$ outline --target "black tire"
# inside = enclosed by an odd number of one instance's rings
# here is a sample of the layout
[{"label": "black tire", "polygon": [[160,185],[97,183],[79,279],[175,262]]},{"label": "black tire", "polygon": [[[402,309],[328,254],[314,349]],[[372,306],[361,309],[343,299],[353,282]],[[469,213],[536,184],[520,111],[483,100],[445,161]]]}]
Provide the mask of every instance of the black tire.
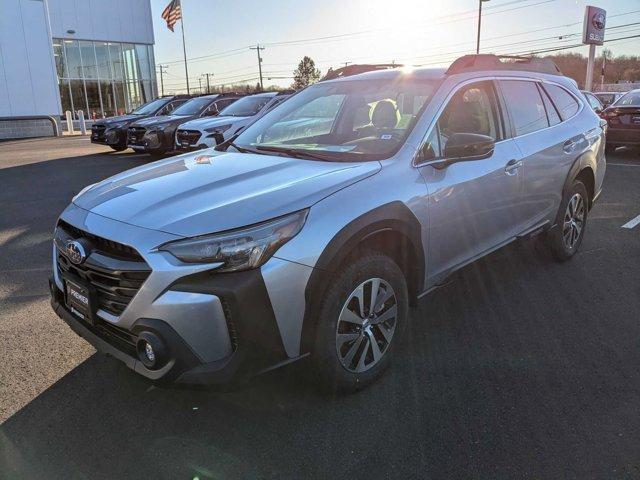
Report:
[{"label": "black tire", "polygon": [[118,152],[120,152],[125,150],[128,148],[125,146],[110,145],[110,148],[115,151]]},{"label": "black tire", "polygon": [[[589,205],[589,199],[587,190],[584,184],[578,180],[574,180],[571,188],[567,190],[561,202],[556,219],[556,226],[546,233],[546,242],[553,257],[560,262],[568,260],[578,251],[583,239],[587,224]],[[576,236],[570,237],[572,241],[566,241],[567,228],[565,230],[565,221],[569,212],[568,207],[570,202],[577,194],[582,200],[582,206],[584,210],[583,219],[579,232]],[[576,231],[574,227],[569,227],[570,233],[574,235]]]},{"label": "black tire", "polygon": [[617,146],[617,145],[610,144],[606,144],[605,149],[605,154],[611,155],[615,154]]},{"label": "black tire", "polygon": [[[402,333],[408,320],[408,292],[405,278],[399,266],[390,258],[382,253],[367,250],[361,252],[341,266],[334,276],[320,306],[313,355],[314,363],[322,385],[332,391],[353,392],[365,387],[377,379],[388,367],[396,350],[402,339]],[[338,329],[355,324],[342,321],[338,324],[347,301],[358,287],[365,283],[362,296],[365,304],[371,300],[371,293],[367,296],[366,292],[374,290],[372,284],[367,282],[372,279],[382,279],[378,292],[380,301],[391,292],[395,294],[379,306],[380,318],[388,314],[395,304],[395,319],[391,323],[375,324],[376,319],[365,319],[364,327],[355,326],[353,331],[345,332],[349,335],[360,335],[361,338],[343,344],[343,357],[339,358],[337,343]],[[363,371],[350,371],[343,364],[354,346],[360,352],[365,352],[364,357],[370,360],[370,365]],[[374,363],[374,340],[382,353],[378,360]],[[356,361],[364,355],[354,353],[353,369],[357,369]],[[391,338],[387,343],[383,328],[388,334],[391,329]],[[350,303],[355,309],[358,303],[357,299],[352,299]],[[370,313],[365,305],[364,317]],[[360,341],[360,346],[355,345]]]}]

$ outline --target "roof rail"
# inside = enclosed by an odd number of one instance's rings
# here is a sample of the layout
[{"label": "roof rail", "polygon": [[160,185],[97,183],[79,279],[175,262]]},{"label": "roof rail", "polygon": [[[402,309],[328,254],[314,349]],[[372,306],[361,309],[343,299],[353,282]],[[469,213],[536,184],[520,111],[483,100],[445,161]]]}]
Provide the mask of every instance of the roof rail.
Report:
[{"label": "roof rail", "polygon": [[349,65],[333,70],[335,69],[330,68],[326,75],[322,79],[321,81],[328,80],[355,75],[371,71],[391,69],[403,67],[403,65],[397,64],[352,64],[354,65]]},{"label": "roof rail", "polygon": [[455,60],[446,71],[447,75],[455,74],[465,72],[488,70],[514,70],[536,72],[557,75],[562,75],[562,73],[557,65],[550,59],[545,58],[514,56],[487,54],[478,54],[474,55],[465,55]]}]

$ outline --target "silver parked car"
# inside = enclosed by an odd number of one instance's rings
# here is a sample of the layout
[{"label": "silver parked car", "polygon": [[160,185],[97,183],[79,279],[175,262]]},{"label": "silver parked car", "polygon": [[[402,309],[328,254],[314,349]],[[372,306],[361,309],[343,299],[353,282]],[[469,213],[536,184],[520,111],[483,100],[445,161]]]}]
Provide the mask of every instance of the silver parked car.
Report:
[{"label": "silver parked car", "polygon": [[320,82],[296,94],[216,149],[191,153],[142,166],[85,188],[63,212],[56,227],[53,251],[52,303],[56,312],[80,335],[148,379],[211,384],[287,363],[311,355],[320,379],[336,389],[353,390],[369,383],[385,370],[401,342],[411,306],[465,265],[521,237],[539,235],[558,261],[570,259],[581,246],[589,211],[601,190],[605,169],[603,124],[571,80],[562,76],[552,61],[502,59],[488,54],[460,58],[448,69],[382,70]]}]

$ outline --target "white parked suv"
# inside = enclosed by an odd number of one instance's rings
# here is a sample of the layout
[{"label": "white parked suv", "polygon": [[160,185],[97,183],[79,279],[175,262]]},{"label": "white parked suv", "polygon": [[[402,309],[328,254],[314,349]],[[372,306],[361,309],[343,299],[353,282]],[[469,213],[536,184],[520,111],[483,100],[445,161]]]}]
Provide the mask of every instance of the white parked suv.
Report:
[{"label": "white parked suv", "polygon": [[186,151],[204,148],[214,147],[235,135],[243,128],[280,103],[290,96],[290,92],[267,92],[244,97],[228,107],[222,110],[216,118],[202,118],[191,120],[180,125],[177,130],[175,139],[176,149]]}]

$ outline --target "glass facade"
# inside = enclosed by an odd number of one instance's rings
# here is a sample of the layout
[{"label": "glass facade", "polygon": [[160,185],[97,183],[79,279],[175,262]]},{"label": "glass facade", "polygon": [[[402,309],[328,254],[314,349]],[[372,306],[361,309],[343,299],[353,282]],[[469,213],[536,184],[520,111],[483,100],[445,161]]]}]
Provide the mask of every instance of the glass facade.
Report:
[{"label": "glass facade", "polygon": [[78,110],[82,110],[88,120],[123,114],[156,97],[157,93],[153,49],[151,45],[54,39],[53,47],[63,113],[68,110],[74,112],[75,119]]}]

